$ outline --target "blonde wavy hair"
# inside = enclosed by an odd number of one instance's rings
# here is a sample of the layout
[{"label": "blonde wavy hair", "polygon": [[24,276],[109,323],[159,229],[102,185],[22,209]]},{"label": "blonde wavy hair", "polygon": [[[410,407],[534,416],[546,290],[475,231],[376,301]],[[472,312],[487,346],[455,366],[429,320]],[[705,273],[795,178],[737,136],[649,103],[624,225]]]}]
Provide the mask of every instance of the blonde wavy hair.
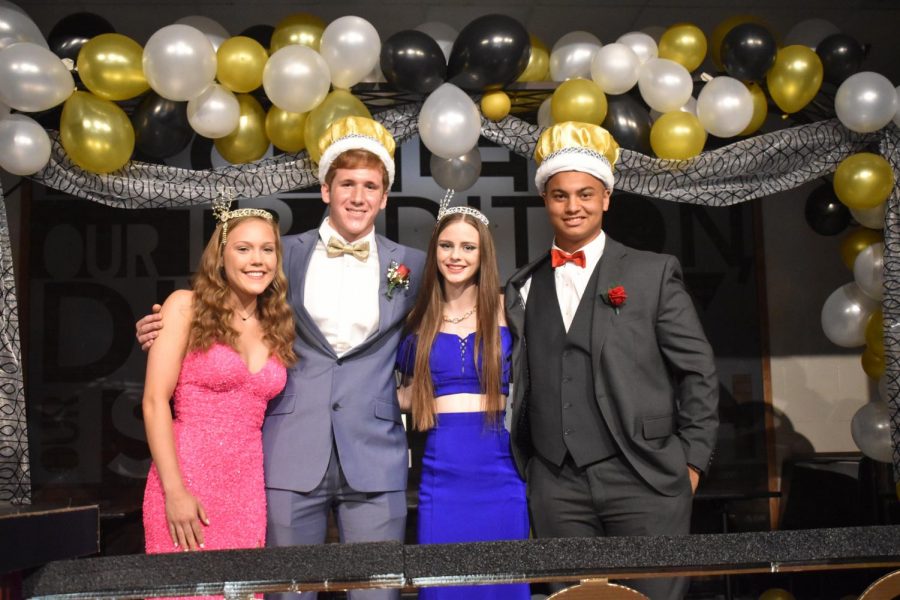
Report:
[{"label": "blonde wavy hair", "polygon": [[[189,345],[189,350],[207,350],[215,342],[224,343],[236,349],[238,333],[231,325],[234,313],[230,303],[230,288],[224,274],[222,231],[223,226],[219,222],[202,255],[199,267],[192,280],[193,298],[193,315]],[[292,311],[287,302],[287,280],[284,274],[282,246],[277,223],[258,217],[249,216],[235,218],[228,221],[229,231],[233,230],[246,220],[257,219],[272,226],[275,236],[277,262],[273,281],[258,297],[257,309],[264,340],[272,353],[286,366],[293,364],[297,359],[293,349],[295,330]]]}]

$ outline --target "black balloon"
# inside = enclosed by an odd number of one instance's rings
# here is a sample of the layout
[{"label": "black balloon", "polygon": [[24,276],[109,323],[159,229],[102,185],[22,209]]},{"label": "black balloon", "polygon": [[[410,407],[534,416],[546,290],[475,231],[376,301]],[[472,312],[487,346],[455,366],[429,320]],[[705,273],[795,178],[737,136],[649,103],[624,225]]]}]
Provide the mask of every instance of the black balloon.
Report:
[{"label": "black balloon", "polygon": [[822,61],[825,80],[838,86],[846,79],[860,70],[865,54],[863,47],[857,40],[847,34],[837,33],[829,36],[822,40],[816,47],[816,52]]},{"label": "black balloon", "polygon": [[116,29],[105,19],[95,14],[87,12],[81,12],[69,15],[60,20],[52,29],[49,34],[47,40],[50,50],[61,58],[68,58],[75,61],[82,46],[93,37],[106,33],[114,33]]},{"label": "black balloon", "polygon": [[762,80],[766,73],[773,65],[776,57],[777,47],[774,37],[765,27],[754,23],[744,23],[733,28],[727,33],[722,42],[721,51],[722,64],[729,75],[735,78],[746,81],[752,80],[757,81]]},{"label": "black balloon", "polygon": [[653,152],[650,144],[650,133],[652,121],[648,111],[642,104],[630,96],[626,94],[607,96],[608,109],[607,114],[601,126],[609,132],[621,147],[648,155],[653,156]]},{"label": "black balloon", "polygon": [[457,37],[452,48],[447,68],[448,81],[467,91],[479,91],[492,88],[500,88],[514,81],[527,67],[531,50],[531,44],[528,32],[517,20],[505,15],[492,14],[477,18],[463,28]]},{"label": "black balloon", "polygon": [[812,230],[821,235],[831,236],[841,233],[849,224],[852,216],[848,208],[840,202],[835,193],[832,184],[826,183],[813,190],[807,199],[805,207],[805,218]]},{"label": "black balloon", "polygon": [[258,24],[247,28],[238,35],[252,38],[261,44],[264,48],[268,49],[271,44],[271,39],[274,32],[274,26],[263,24]]},{"label": "black balloon", "polygon": [[131,118],[135,133],[135,148],[148,157],[159,159],[170,157],[184,149],[190,142],[194,133],[188,121],[186,111],[187,103],[168,100],[151,91],[138,105]]},{"label": "black balloon", "polygon": [[382,45],[380,55],[380,66],[386,80],[400,90],[423,94],[431,93],[444,82],[447,69],[446,62],[441,48],[433,38],[422,32],[414,30],[405,30],[390,36]]}]

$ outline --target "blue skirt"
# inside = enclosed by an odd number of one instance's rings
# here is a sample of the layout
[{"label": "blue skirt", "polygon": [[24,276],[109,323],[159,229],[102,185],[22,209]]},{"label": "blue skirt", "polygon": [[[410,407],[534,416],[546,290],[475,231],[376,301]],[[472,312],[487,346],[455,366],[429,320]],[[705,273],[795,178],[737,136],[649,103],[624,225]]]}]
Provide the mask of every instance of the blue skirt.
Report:
[{"label": "blue skirt", "polygon": [[[511,454],[509,435],[503,426],[502,414],[496,426],[487,426],[483,412],[466,413],[442,413],[437,416],[437,426],[428,432],[425,445],[419,494],[418,529],[419,544],[512,540],[526,539],[530,536],[525,487],[515,468]],[[527,600],[531,597],[528,584],[506,584],[457,587],[421,588],[419,599],[435,600],[462,599],[473,600]]]}]

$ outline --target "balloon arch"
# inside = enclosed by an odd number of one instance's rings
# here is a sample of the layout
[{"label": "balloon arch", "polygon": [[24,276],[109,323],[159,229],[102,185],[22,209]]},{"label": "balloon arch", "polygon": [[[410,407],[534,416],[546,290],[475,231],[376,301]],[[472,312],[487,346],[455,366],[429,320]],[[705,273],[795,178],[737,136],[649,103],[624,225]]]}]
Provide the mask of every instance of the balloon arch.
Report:
[{"label": "balloon arch", "polygon": [[[401,142],[418,134],[443,168],[444,186],[465,189],[478,177],[469,156],[480,135],[517,154],[530,158],[541,129],[553,121],[582,120],[604,124],[624,147],[617,169],[617,190],[702,206],[727,206],[782,192],[835,172],[834,194],[861,223],[884,232],[883,249],[876,255],[872,240],[849,253],[851,261],[863,256],[868,271],[834,293],[822,311],[825,334],[838,345],[868,347],[862,361],[868,375],[886,381],[884,415],[861,411],[854,419],[854,438],[865,454],[893,463],[895,479],[900,480],[900,185],[900,132],[897,93],[883,75],[858,71],[862,58],[853,39],[818,23],[800,23],[787,37],[794,42],[779,50],[766,27],[745,17],[726,20],[709,37],[690,23],[672,26],[656,38],[645,32],[629,32],[607,46],[586,31],[566,34],[550,50],[510,16],[492,15],[477,18],[459,32],[436,22],[395,34],[382,43],[372,25],[358,17],[343,17],[328,24],[304,12],[289,16],[275,27],[255,26],[235,37],[206,17],[189,17],[156,32],[143,48],[94,15],[80,13],[61,20],[46,42],[22,10],[6,1],[1,8],[0,49],[0,101],[19,112],[0,118],[0,167],[67,194],[121,208],[181,207],[207,204],[222,193],[245,199],[286,192],[317,184],[318,137],[334,119],[350,114],[374,116]],[[16,296],[6,208],[0,209],[0,265],[3,283],[0,304],[0,360],[6,379],[0,389],[0,501],[30,502],[30,484]],[[161,161],[185,148],[195,133],[212,139],[229,166],[199,172],[135,159],[138,155]],[[781,111],[817,116],[808,124],[757,135],[769,109],[766,94]],[[728,75],[701,78],[705,84],[695,100],[692,74],[708,53]],[[822,111],[818,97],[824,79],[836,88],[833,111]],[[360,81],[387,78],[388,93],[361,100],[372,87]],[[721,138],[745,137],[724,147],[703,151],[709,133]],[[541,99],[536,125],[515,116],[537,109],[536,97]],[[892,440],[871,448],[868,437],[877,433]],[[285,153],[262,160],[271,143]],[[857,314],[856,322],[827,315]],[[143,94],[129,104],[130,117],[119,104]],[[50,131],[24,112],[49,122]],[[883,321],[872,318],[880,301]]]}]

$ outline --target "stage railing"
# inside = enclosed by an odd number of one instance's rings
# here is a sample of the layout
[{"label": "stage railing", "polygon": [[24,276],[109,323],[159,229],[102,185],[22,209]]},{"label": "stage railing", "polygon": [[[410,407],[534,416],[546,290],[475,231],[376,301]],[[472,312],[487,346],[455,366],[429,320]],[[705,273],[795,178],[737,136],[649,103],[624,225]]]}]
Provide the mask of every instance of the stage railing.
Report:
[{"label": "stage railing", "polygon": [[[435,545],[404,545],[397,543],[336,544],[243,550],[104,557],[53,562],[42,567],[25,579],[24,592],[27,598],[67,599],[100,598],[142,598],[164,596],[223,595],[227,598],[248,598],[251,594],[286,591],[324,591],[369,588],[410,588],[483,583],[577,581],[611,578],[627,585],[627,579],[680,575],[749,574],[872,568],[900,569],[900,526],[872,527],[658,537],[578,538]],[[900,593],[900,577],[886,578],[881,591],[889,595],[864,596],[890,598]],[[893,584],[894,593],[885,592]]]}]

